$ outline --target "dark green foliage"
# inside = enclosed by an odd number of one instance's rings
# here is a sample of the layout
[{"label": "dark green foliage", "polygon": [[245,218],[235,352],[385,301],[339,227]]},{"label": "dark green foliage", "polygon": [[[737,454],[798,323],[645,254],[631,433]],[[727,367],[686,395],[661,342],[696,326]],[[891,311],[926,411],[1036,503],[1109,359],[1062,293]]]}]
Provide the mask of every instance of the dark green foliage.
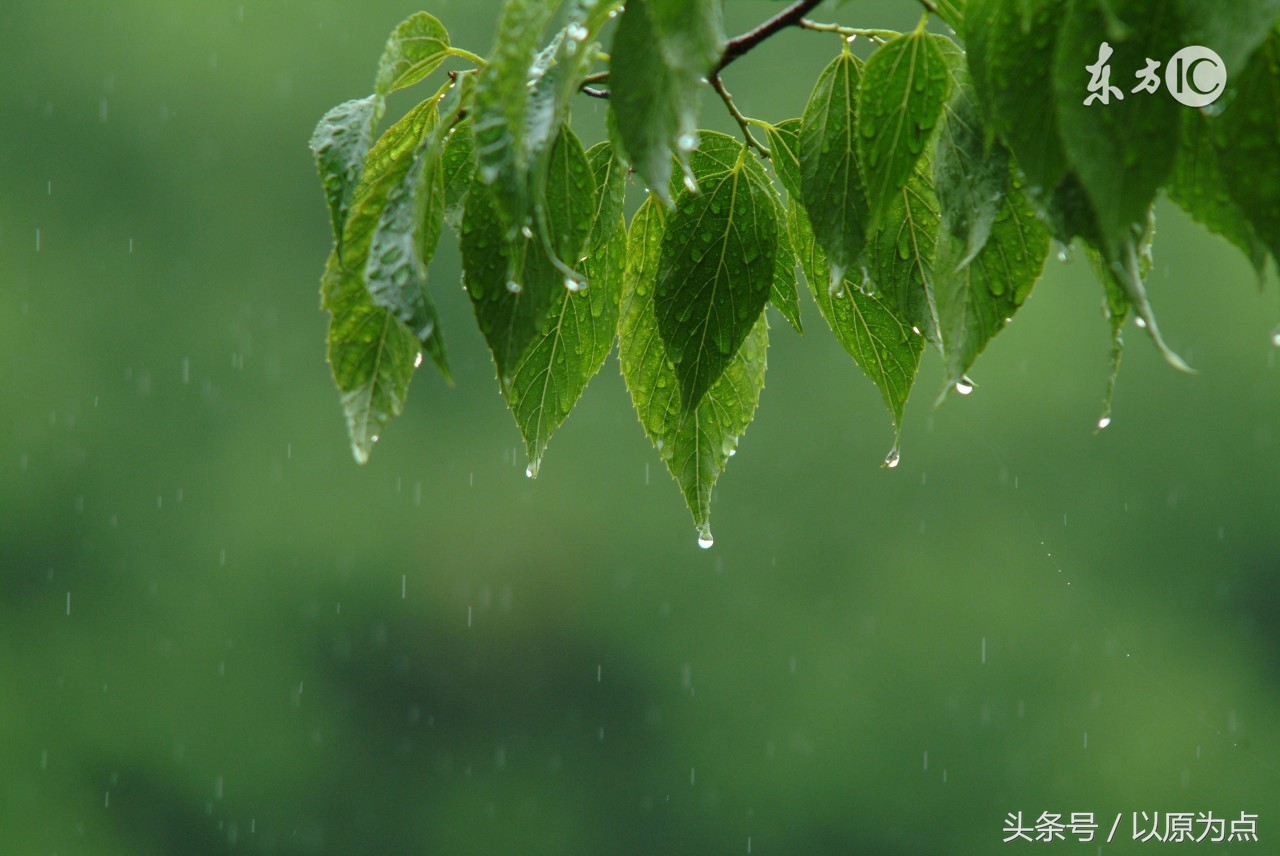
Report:
[{"label": "dark green foliage", "polygon": [[[449,377],[428,271],[445,223],[458,232],[466,287],[535,476],[551,438],[617,343],[621,371],[641,423],[686,499],[704,544],[708,544],[711,492],[754,414],[763,387],[770,303],[800,332],[800,272],[827,328],[880,392],[893,423],[894,450],[926,343],[942,355],[946,390],[964,385],[974,362],[1029,297],[1054,238],[1080,242],[1098,272],[1113,343],[1105,426],[1127,317],[1137,317],[1170,364],[1187,367],[1164,342],[1147,294],[1154,231],[1152,207],[1161,188],[1198,221],[1240,247],[1261,276],[1267,255],[1280,256],[1280,0],[1243,0],[1209,12],[1203,3],[1126,0],[951,0],[927,5],[961,43],[920,26],[908,34],[802,24],[877,43],[864,63],[846,41],[820,75],[798,118],[772,123],[743,116],[717,81],[719,72],[801,14],[726,42],[718,0],[505,0],[488,60],[452,46],[443,25],[425,12],[409,17],[388,38],[369,97],[347,101],[325,114],[311,140],[335,238],[321,288],[331,320],[327,345],[357,460],[364,462],[383,427],[401,411],[410,378],[425,354]],[[1161,85],[1149,92],[1136,85],[1144,68],[1195,42],[1217,49],[1231,78],[1220,101],[1202,111],[1185,106]],[[584,94],[610,97],[609,139],[585,150],[570,126],[573,105]],[[386,96],[439,74],[439,88],[376,138]],[[743,131],[741,138],[696,129],[696,109],[711,83]],[[1107,99],[1098,99],[1088,68],[1108,58]],[[628,193],[648,192],[628,227],[623,217]],[[476,66],[450,69],[451,57]]]}]

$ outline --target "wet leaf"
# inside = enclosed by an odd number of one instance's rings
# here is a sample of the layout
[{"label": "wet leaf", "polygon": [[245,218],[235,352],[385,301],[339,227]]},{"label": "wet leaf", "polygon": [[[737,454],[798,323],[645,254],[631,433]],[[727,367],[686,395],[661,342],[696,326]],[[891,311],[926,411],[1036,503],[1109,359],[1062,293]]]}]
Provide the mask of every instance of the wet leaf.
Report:
[{"label": "wet leaf", "polygon": [[611,238],[615,229],[624,221],[620,220],[625,200],[626,184],[626,168],[615,156],[612,143],[605,141],[592,146],[586,153],[597,188],[596,202],[591,232],[587,242],[587,249],[591,251],[599,247]]},{"label": "wet leaf", "polygon": [[1280,0],[1231,0],[1231,2],[1207,3],[1202,0],[1176,0],[1181,21],[1181,43],[1187,45],[1199,45],[1211,47],[1223,59],[1229,80],[1240,72],[1253,52],[1266,38],[1280,18]]},{"label": "wet leaf", "polygon": [[[558,290],[565,289],[565,276],[553,265],[546,248],[551,245],[568,257],[577,258],[589,233],[596,189],[581,144],[571,130],[564,126],[549,158],[545,225],[539,221],[510,238],[491,189],[477,181],[469,191],[462,223],[461,247],[465,281],[479,326],[494,356],[500,382],[506,387],[520,358],[541,329]],[[545,226],[551,234],[540,233]]]},{"label": "wet leaf", "polygon": [[[1158,190],[1172,170],[1178,140],[1180,104],[1165,93],[1130,92],[1136,84],[1136,72],[1144,68],[1147,57],[1166,58],[1180,48],[1176,10],[1172,3],[1149,4],[1140,0],[1113,0],[1106,11],[1091,2],[1073,2],[1060,23],[1054,73],[1059,129],[1065,153],[1091,204],[1101,240],[1114,255],[1134,224],[1142,224]],[[1111,94],[1107,103],[1091,99],[1089,66],[1098,62],[1101,40],[1112,32],[1109,85],[1120,89],[1123,99]]]},{"label": "wet leaf", "polygon": [[779,312],[797,333],[803,333],[798,294],[797,267],[798,261],[791,237],[783,226],[786,222],[786,213],[778,203],[775,213],[779,224],[774,276],[770,290],[769,301]]},{"label": "wet leaf", "polygon": [[878,299],[898,317],[921,332],[929,342],[940,344],[936,307],[932,292],[934,257],[938,241],[940,216],[936,197],[928,176],[931,170],[928,163],[922,161],[906,185],[900,192],[883,225],[873,233],[866,249],[866,274],[874,285]]},{"label": "wet leaf", "polygon": [[659,335],[654,303],[666,215],[652,196],[635,215],[630,226],[619,332],[619,359],[622,372],[642,427],[676,481],[690,509],[699,532],[700,543],[710,546],[710,507],[713,488],[754,414],[764,382],[768,330],[766,318],[760,314],[746,339],[692,412],[682,417],[678,378]]},{"label": "wet leaf", "polygon": [[916,31],[896,37],[879,47],[867,61],[862,73],[856,121],[857,150],[861,172],[865,182],[871,226],[877,225],[910,176],[937,122],[950,89],[950,79],[940,43],[943,39],[923,31],[923,19]]},{"label": "wet leaf", "polygon": [[498,220],[508,232],[523,226],[529,210],[529,154],[526,141],[527,123],[528,77],[540,40],[558,4],[544,0],[506,0],[498,23],[493,49],[479,76],[472,119],[478,182],[490,189]]},{"label": "wet leaf", "polygon": [[[992,125],[1012,151],[1026,177],[1029,192],[1035,199],[1049,195],[1062,179],[1068,165],[1059,137],[1052,62],[1058,33],[1066,7],[1066,0],[1039,0],[1030,4],[1008,0],[968,0],[965,7],[964,34],[968,63],[977,97]],[[1084,65],[1078,69],[1081,99],[1084,95]]]},{"label": "wet leaf", "polygon": [[941,230],[933,272],[934,296],[937,308],[948,389],[960,381],[989,342],[1005,325],[1023,303],[1041,273],[1049,244],[1049,234],[1021,193],[1012,193],[1007,196],[993,225],[988,241],[980,253],[965,267],[958,266],[967,252],[967,242],[962,238]]},{"label": "wet leaf", "polygon": [[390,35],[379,62],[375,82],[375,91],[383,96],[412,85],[425,78],[447,58],[450,45],[447,30],[435,17],[425,12],[418,12],[401,22]]},{"label": "wet leaf", "polygon": [[943,119],[938,133],[933,164],[933,182],[941,214],[951,235],[964,239],[966,247],[960,266],[968,264],[985,245],[996,217],[1009,190],[1010,180],[1010,153],[983,125],[981,112],[965,71],[961,66],[956,71],[952,96],[945,106]]},{"label": "wet leaf", "polygon": [[[544,325],[514,369],[510,387],[504,394],[524,438],[529,465],[527,472],[532,477],[538,474],[544,452],[553,433],[565,420],[592,377],[598,373],[612,348],[618,321],[618,304],[626,258],[626,225],[619,221],[610,237],[589,256],[583,266],[587,287],[574,293],[563,287],[555,291]],[[614,216],[617,221],[623,220],[619,210]]]},{"label": "wet leaf", "polygon": [[435,105],[425,101],[386,131],[368,155],[359,186],[354,195],[344,237],[346,252],[342,258],[331,252],[322,280],[322,304],[331,316],[327,339],[329,362],[347,421],[353,454],[359,464],[367,461],[374,443],[387,424],[401,412],[421,343],[393,314],[374,302],[364,281],[369,245],[391,190],[400,185],[413,166],[415,152],[434,121]]},{"label": "wet leaf", "polygon": [[474,162],[475,154],[470,119],[463,119],[451,131],[446,139],[442,156],[442,166],[444,175],[445,205],[445,221],[456,231],[460,228],[462,214],[467,194],[474,178]]},{"label": "wet leaf", "polygon": [[[821,314],[841,345],[865,375],[879,390],[893,421],[895,436],[900,433],[904,408],[915,379],[925,339],[912,331],[912,324],[879,295],[864,294],[859,284],[847,278],[834,294],[828,284],[829,264],[815,240],[804,210],[792,200],[789,210],[789,223],[798,255],[812,294]],[[907,276],[907,267],[897,269]]]},{"label": "wet leaf", "polygon": [[612,44],[610,70],[610,109],[622,151],[642,181],[666,203],[671,201],[668,189],[672,149],[683,162],[697,143],[696,117],[698,97],[704,79],[718,61],[725,41],[720,0],[629,0],[621,17]]},{"label": "wet leaf", "polygon": [[1237,94],[1220,117],[1212,121],[1214,137],[1218,150],[1218,162],[1232,198],[1247,217],[1258,239],[1266,245],[1280,266],[1280,157],[1276,156],[1280,148],[1280,31],[1276,31],[1255,53],[1244,71],[1236,80]]},{"label": "wet leaf", "polygon": [[[1181,138],[1173,173],[1167,189],[1170,197],[1199,223],[1230,241],[1244,253],[1261,279],[1265,270],[1266,248],[1260,241],[1249,220],[1232,197],[1227,181],[1219,162],[1219,154],[1213,144],[1210,120],[1199,111],[1189,110],[1181,116]],[[1258,168],[1254,164],[1248,171],[1251,175]],[[1229,159],[1235,156],[1224,151],[1223,156]]]},{"label": "wet leaf", "polygon": [[[723,372],[762,313],[775,277],[778,227],[776,203],[763,170],[744,145],[726,136],[707,132],[700,158],[691,159],[691,167],[701,189],[696,194],[684,189],[676,196],[674,209],[667,222],[657,272],[655,306],[658,328],[679,381],[682,409],[692,411]],[[722,168],[728,157],[734,157],[733,166]]]},{"label": "wet leaf", "polygon": [[864,243],[869,217],[869,209],[858,165],[856,137],[857,96],[862,74],[861,63],[846,50],[821,73],[805,109],[799,140],[801,199],[818,241],[833,268],[831,280],[838,283],[845,271],[858,262]]},{"label": "wet leaf", "polygon": [[329,207],[332,229],[339,256],[344,250],[344,228],[353,193],[359,180],[372,140],[374,131],[383,111],[383,99],[376,94],[365,98],[348,101],[333,108],[324,115],[314,130],[309,142]]},{"label": "wet leaf", "polygon": [[779,180],[790,197],[799,200],[801,196],[801,169],[799,155],[800,130],[803,122],[800,118],[786,120],[767,128],[768,144],[772,154],[772,163]]}]

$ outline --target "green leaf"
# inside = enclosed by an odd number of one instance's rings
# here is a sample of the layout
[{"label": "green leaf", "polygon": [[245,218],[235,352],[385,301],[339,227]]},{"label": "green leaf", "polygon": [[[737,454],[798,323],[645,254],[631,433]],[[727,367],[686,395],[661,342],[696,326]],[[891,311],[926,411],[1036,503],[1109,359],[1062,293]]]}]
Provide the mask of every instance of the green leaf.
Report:
[{"label": "green leaf", "polygon": [[767,132],[774,170],[783,186],[791,198],[799,200],[801,196],[801,169],[799,155],[800,130],[803,123],[801,118],[789,119],[767,128]]},{"label": "green leaf", "polygon": [[[391,188],[369,246],[365,274],[366,286],[374,303],[389,311],[415,335],[447,377],[449,373],[440,336],[438,315],[427,291],[427,269],[439,238],[443,215],[443,176],[438,164],[439,152],[424,146],[420,148],[413,164],[402,181]],[[438,160],[434,164],[429,161],[433,155]]]},{"label": "green leaf", "polygon": [[435,104],[429,101],[421,103],[385,132],[369,152],[344,231],[345,254],[340,258],[335,250],[330,256],[322,280],[322,304],[331,316],[327,339],[329,362],[347,421],[353,454],[358,463],[366,463],[376,439],[389,421],[400,414],[408,385],[418,361],[419,341],[392,313],[374,303],[364,280],[368,249],[391,190],[401,184],[414,163],[414,153],[434,120]]},{"label": "green leaf", "polygon": [[1009,190],[1010,178],[1009,152],[1000,142],[994,141],[982,122],[981,111],[964,72],[960,71],[951,99],[947,103],[936,143],[933,176],[939,207],[949,233],[964,240],[966,247],[960,266],[968,264],[986,244],[994,221]]},{"label": "green leaf", "polygon": [[868,295],[847,278],[835,294],[828,286],[829,264],[815,240],[806,214],[794,200],[790,203],[789,220],[795,245],[812,294],[823,317],[841,345],[865,375],[879,390],[892,418],[895,432],[894,451],[885,462],[896,466],[897,436],[901,431],[904,408],[914,382],[923,348],[924,338],[912,330],[912,324],[879,295]]},{"label": "green leaf", "polygon": [[455,125],[446,139],[442,156],[445,196],[445,221],[456,231],[460,228],[463,209],[467,194],[474,178],[474,162],[475,154],[470,119],[464,119]]},{"label": "green leaf", "polygon": [[333,108],[324,115],[314,130],[309,143],[329,206],[332,230],[339,255],[343,252],[343,232],[352,196],[360,177],[366,155],[369,151],[374,131],[383,111],[383,99],[376,94],[365,98],[348,101]]},{"label": "green leaf", "polygon": [[1037,199],[1049,195],[1062,179],[1068,165],[1059,138],[1052,62],[1057,36],[1066,7],[1066,0],[1039,0],[1030,4],[1005,0],[967,0],[963,28],[968,62],[977,96],[993,128],[1003,137],[1026,177],[1030,194]]},{"label": "green leaf", "polygon": [[941,20],[955,33],[964,32],[964,22],[965,0],[935,0],[925,6],[936,12]]},{"label": "green leaf", "polygon": [[865,240],[869,211],[858,166],[855,136],[858,91],[861,80],[861,63],[846,50],[821,73],[805,109],[799,140],[801,175],[801,198],[818,243],[823,249],[832,267],[831,283],[839,284],[846,270],[858,262]]},{"label": "green leaf", "polygon": [[642,427],[676,481],[692,513],[702,546],[711,546],[710,507],[713,488],[754,414],[764,382],[767,342],[767,320],[762,314],[725,369],[691,413],[682,418],[677,376],[659,335],[654,298],[663,239],[664,210],[652,197],[636,213],[630,226],[619,332],[619,363]]},{"label": "green leaf", "polygon": [[775,215],[780,225],[778,230],[774,277],[771,286],[769,301],[783,316],[797,333],[804,333],[800,312],[797,279],[797,256],[787,229],[781,227],[786,221],[786,213],[776,202]]},{"label": "green leaf", "polygon": [[[1265,269],[1266,249],[1260,241],[1248,219],[1232,197],[1213,142],[1209,119],[1199,111],[1189,110],[1182,115],[1180,144],[1172,176],[1167,189],[1170,197],[1199,223],[1230,241],[1244,253],[1261,278]],[[1253,174],[1261,165],[1255,162],[1248,170]],[[1224,151],[1228,164],[1235,156]]]},{"label": "green leaf", "polygon": [[1280,0],[1236,0],[1215,3],[1202,0],[1178,0],[1178,11],[1182,22],[1181,42],[1186,45],[1200,45],[1212,48],[1223,59],[1229,80],[1243,68],[1250,56],[1272,30],[1280,16]]},{"label": "green leaf", "polygon": [[621,149],[642,181],[667,204],[671,201],[667,188],[672,167],[670,153],[674,148],[683,164],[697,143],[696,119],[698,96],[702,82],[719,60],[725,42],[720,0],[629,0],[621,17],[612,43],[610,67],[610,106]]},{"label": "green leaf", "polygon": [[934,257],[938,240],[940,217],[937,199],[928,176],[930,169],[923,161],[899,195],[884,222],[873,234],[866,249],[866,275],[871,281],[878,299],[898,317],[922,333],[928,341],[937,344],[941,342],[932,288]]},{"label": "green leaf", "polygon": [[1280,157],[1276,156],[1280,148],[1280,31],[1277,31],[1256,51],[1245,70],[1236,80],[1237,95],[1221,115],[1213,123],[1219,164],[1232,198],[1249,220],[1256,235],[1269,249],[1276,262],[1280,265]]},{"label": "green leaf", "polygon": [[[594,181],[579,140],[566,125],[553,146],[548,166],[546,217],[509,238],[492,191],[477,180],[469,192],[462,224],[461,247],[465,281],[480,328],[492,350],[502,386],[506,388],[521,357],[540,331],[557,290],[566,288],[565,278],[552,262],[545,248],[552,247],[564,257],[578,258],[590,229],[595,195]],[[545,227],[551,234],[541,234]]]},{"label": "green leaf", "polygon": [[721,375],[763,311],[775,276],[778,226],[775,201],[762,168],[743,145],[725,136],[704,134],[704,147],[710,152],[735,152],[735,164],[726,170],[704,170],[699,158],[690,162],[701,190],[697,193],[682,189],[666,227],[657,273],[655,309],[659,331],[679,381],[683,411],[691,412]]},{"label": "green leaf", "polygon": [[1167,345],[1160,330],[1144,284],[1151,266],[1151,244],[1154,231],[1154,216],[1150,208],[1141,222],[1133,225],[1114,248],[1104,245],[1097,248],[1107,276],[1103,283],[1107,286],[1108,310],[1115,325],[1117,316],[1122,322],[1124,315],[1118,311],[1116,290],[1121,295],[1150,337],[1161,355],[1169,365],[1181,371],[1194,374],[1195,370]]},{"label": "green leaf", "polygon": [[379,62],[375,82],[375,93],[384,96],[412,85],[424,79],[448,57],[450,45],[447,30],[436,18],[425,12],[418,12],[401,22],[390,35]]},{"label": "green leaf", "polygon": [[473,125],[478,181],[491,190],[496,214],[507,233],[523,227],[529,208],[528,172],[530,155],[526,144],[528,77],[540,39],[559,3],[546,0],[506,0],[499,20],[493,48],[487,64],[480,72],[475,99]]},{"label": "green leaf", "polygon": [[[1180,48],[1176,8],[1170,3],[1151,4],[1140,0],[1112,0],[1106,10],[1092,2],[1073,2],[1060,26],[1054,73],[1059,128],[1064,150],[1090,201],[1102,241],[1114,253],[1133,225],[1142,223],[1157,191],[1171,172],[1177,148],[1181,105],[1165,93],[1132,92],[1138,72],[1146,66],[1146,57],[1166,58]],[[1092,77],[1085,67],[1097,63],[1104,43],[1111,48],[1109,86],[1119,89],[1123,99],[1111,92],[1105,102],[1094,98],[1088,87]]]},{"label": "green leaf", "polygon": [[[618,320],[618,303],[626,260],[626,225],[620,222],[609,239],[586,260],[583,269],[589,286],[576,292],[561,288],[556,291],[543,328],[516,365],[506,399],[524,438],[529,464],[526,473],[536,478],[549,438],[568,416],[590,380],[602,367],[612,347]],[[617,212],[614,220],[622,221],[621,212]]]},{"label": "green leaf", "polygon": [[591,232],[587,242],[587,250],[592,251],[611,239],[614,231],[624,221],[620,220],[624,207],[626,188],[626,168],[615,156],[613,145],[606,140],[591,147],[586,153],[597,188],[596,202]]},{"label": "green leaf", "polygon": [[1007,195],[983,249],[966,267],[959,266],[967,251],[967,242],[962,238],[941,230],[934,269],[934,293],[939,321],[948,389],[960,383],[976,358],[1021,306],[1041,273],[1049,243],[1049,234],[1019,191]]},{"label": "green leaf", "polygon": [[916,31],[896,37],[879,47],[867,61],[863,70],[857,110],[857,146],[860,169],[865,181],[871,225],[877,225],[910,176],[942,111],[942,106],[949,93],[950,83],[940,38],[923,31],[923,19]]}]

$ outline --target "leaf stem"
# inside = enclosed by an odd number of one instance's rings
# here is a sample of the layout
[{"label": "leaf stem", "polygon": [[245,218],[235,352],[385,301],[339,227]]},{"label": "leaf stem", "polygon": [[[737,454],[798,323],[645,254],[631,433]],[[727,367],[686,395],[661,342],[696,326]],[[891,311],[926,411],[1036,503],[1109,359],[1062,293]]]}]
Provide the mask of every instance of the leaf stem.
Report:
[{"label": "leaf stem", "polygon": [[898,37],[901,33],[890,30],[857,28],[834,24],[816,22],[809,19],[802,19],[796,26],[812,31],[836,33],[846,38],[860,36],[882,42]]},{"label": "leaf stem", "polygon": [[719,74],[713,74],[709,81],[712,86],[724,102],[728,111],[739,125],[745,138],[747,145],[756,149],[763,157],[772,159],[770,150],[758,141],[752,133],[750,126],[754,124],[761,125],[760,120],[750,119],[740,112],[733,101]]},{"label": "leaf stem", "polygon": [[487,64],[484,58],[474,53],[461,48],[451,47],[445,52],[449,55],[459,57],[467,60],[475,64],[478,68],[482,68]]},{"label": "leaf stem", "polygon": [[709,79],[714,79],[729,65],[778,32],[789,27],[799,25],[804,16],[820,4],[822,0],[798,0],[785,9],[763,22],[755,28],[728,41],[720,60],[712,70]]}]

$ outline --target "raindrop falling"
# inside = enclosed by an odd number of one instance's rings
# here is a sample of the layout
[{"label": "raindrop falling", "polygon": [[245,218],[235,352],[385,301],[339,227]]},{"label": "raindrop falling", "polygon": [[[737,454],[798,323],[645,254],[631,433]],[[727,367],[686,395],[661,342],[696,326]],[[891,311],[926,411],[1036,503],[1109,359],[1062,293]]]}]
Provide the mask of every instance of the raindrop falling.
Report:
[{"label": "raindrop falling", "polygon": [[1278,326],[1273,332],[1271,336],[1271,342],[1274,347],[1280,348],[1280,326]]},{"label": "raindrop falling", "polygon": [[423,356],[421,352],[418,352],[415,357],[414,366],[415,369],[421,367],[423,360]]}]

